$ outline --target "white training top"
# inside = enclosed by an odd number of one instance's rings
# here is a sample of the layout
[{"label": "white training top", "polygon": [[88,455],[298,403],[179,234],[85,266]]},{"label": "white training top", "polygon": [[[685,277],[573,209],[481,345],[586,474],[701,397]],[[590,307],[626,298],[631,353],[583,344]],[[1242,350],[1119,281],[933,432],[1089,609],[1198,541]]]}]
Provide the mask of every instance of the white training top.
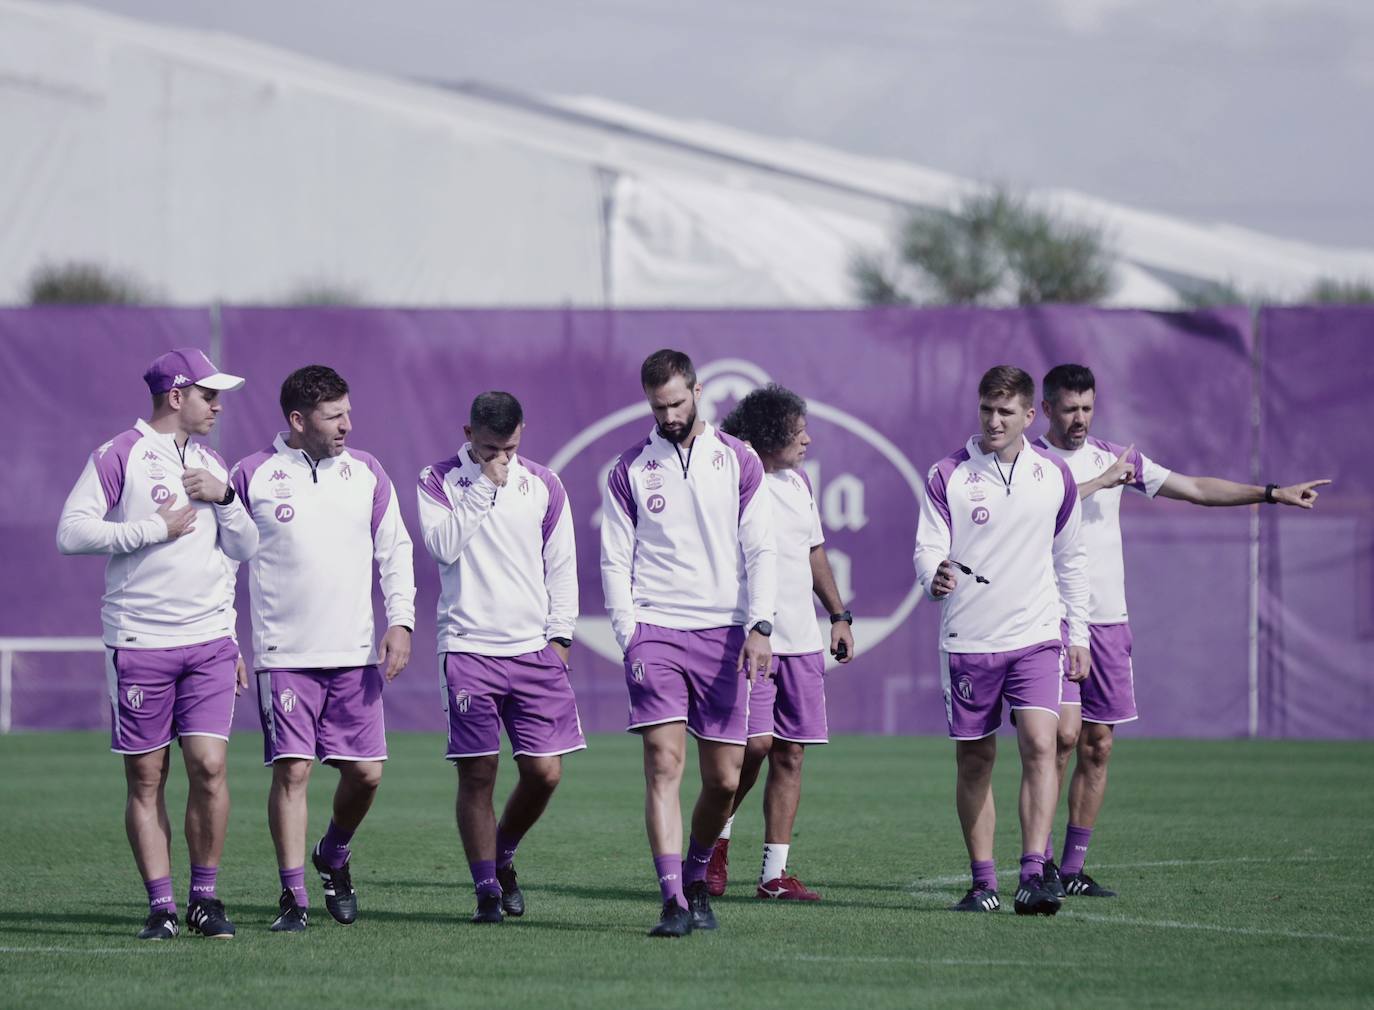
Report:
[{"label": "white training top", "polygon": [[101,446],[90,457],[62,510],[57,533],[57,547],[63,554],[108,554],[102,610],[104,644],[123,649],[172,648],[209,642],[233,633],[232,587],[227,603],[222,590],[227,556],[237,561],[247,560],[258,547],[258,532],[239,500],[223,506],[196,500],[194,529],[171,541],[166,524],[156,511],[166,504],[180,510],[189,500],[180,480],[185,469],[203,468],[222,481],[229,477],[224,461],[214,450],[189,439],[182,454],[172,434],[161,434],[140,418],[133,427]]},{"label": "white training top", "polygon": [[777,591],[776,551],[771,523],[771,496],[759,493],[765,476],[758,456],[745,443],[707,424],[687,451],[665,439],[654,429],[649,436],[622,454],[609,475],[603,498],[601,530],[601,560],[603,591],[613,630],[623,651],[639,622],[677,629],[696,630],[739,625],[751,627],[759,620],[773,621]]},{"label": "white training top", "polygon": [[378,563],[388,625],[415,628],[413,550],[388,477],[374,457],[354,447],[315,463],[304,451],[289,448],[279,434],[270,449],[247,457],[236,464],[230,476],[260,532],[260,548],[249,564],[255,669],[329,668],[366,666],[377,662],[372,601],[372,560]]},{"label": "white training top", "polygon": [[[1172,472],[1134,450],[1128,460],[1134,467],[1135,478],[1131,483],[1101,490],[1081,499],[1082,515],[1082,535],[1088,558],[1089,592],[1088,620],[1091,625],[1124,624],[1128,619],[1126,600],[1120,514],[1123,486],[1151,498],[1155,496]],[[1086,483],[1106,471],[1127,448],[1089,436],[1078,450],[1063,450],[1051,445],[1044,435],[1035,444],[1065,460],[1077,484]]]},{"label": "white training top", "polygon": [[439,564],[441,583],[437,612],[438,653],[456,652],[509,657],[543,649],[552,637],[572,637],[579,608],[574,528],[562,483],[550,469],[516,456],[509,461],[507,483],[500,489],[484,475],[466,443],[455,456],[425,468],[419,478],[419,511],[425,548]]},{"label": "white training top", "polygon": [[811,560],[811,549],[825,542],[809,479],[803,470],[783,469],[766,474],[766,482],[772,497],[773,528],[777,552],[778,595],[771,647],[775,655],[801,655],[821,651],[825,645],[816,617]]},{"label": "white training top", "polygon": [[1081,510],[1073,477],[1064,461],[1024,439],[1014,467],[1002,463],[999,474],[996,455],[981,452],[977,435],[958,452],[937,463],[929,472],[918,525],[915,562],[920,583],[929,592],[939,563],[948,558],[965,564],[990,584],[977,584],[975,577],[958,572],[956,590],[942,600],[940,649],[956,653],[1006,652],[1058,639],[1062,596],[1072,645],[1088,646],[1087,620],[1088,587],[1086,554],[1081,533]]}]

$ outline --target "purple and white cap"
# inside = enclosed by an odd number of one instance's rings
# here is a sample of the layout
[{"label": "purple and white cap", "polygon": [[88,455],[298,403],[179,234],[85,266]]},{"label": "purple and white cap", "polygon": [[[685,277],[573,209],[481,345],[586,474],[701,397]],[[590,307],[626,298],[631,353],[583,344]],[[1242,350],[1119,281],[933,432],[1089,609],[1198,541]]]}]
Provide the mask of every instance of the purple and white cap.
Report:
[{"label": "purple and white cap", "polygon": [[242,377],[220,372],[203,352],[194,348],[180,348],[165,353],[152,362],[143,377],[153,395],[160,395],[174,388],[182,388],[193,385],[219,391],[237,390],[244,385],[246,380]]}]

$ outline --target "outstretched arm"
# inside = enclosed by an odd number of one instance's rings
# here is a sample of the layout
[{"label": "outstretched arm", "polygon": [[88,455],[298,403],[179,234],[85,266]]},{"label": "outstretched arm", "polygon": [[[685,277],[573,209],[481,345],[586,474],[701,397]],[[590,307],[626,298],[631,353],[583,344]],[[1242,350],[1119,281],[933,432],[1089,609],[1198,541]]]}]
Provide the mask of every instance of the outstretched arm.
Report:
[{"label": "outstretched arm", "polygon": [[[1216,477],[1197,477],[1173,472],[1165,481],[1158,493],[1162,496],[1205,506],[1237,506],[1263,503],[1267,501],[1265,487],[1239,483]],[[1310,509],[1314,506],[1318,496],[1317,488],[1330,484],[1331,480],[1321,479],[1275,488],[1273,498],[1275,503]]]}]

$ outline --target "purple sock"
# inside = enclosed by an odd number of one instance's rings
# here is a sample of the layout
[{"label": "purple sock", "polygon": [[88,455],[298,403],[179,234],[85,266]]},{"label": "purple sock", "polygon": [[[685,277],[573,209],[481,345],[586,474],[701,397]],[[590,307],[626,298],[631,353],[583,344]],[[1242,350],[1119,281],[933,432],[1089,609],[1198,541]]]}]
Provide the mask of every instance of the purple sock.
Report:
[{"label": "purple sock", "polygon": [[485,894],[501,894],[501,887],[496,878],[496,862],[492,860],[480,860],[468,863],[474,884],[475,891],[478,896]]},{"label": "purple sock", "polygon": [[153,880],[144,881],[148,896],[150,912],[166,911],[176,915],[177,909],[173,896],[173,889],[171,877],[167,876]]},{"label": "purple sock", "polygon": [[980,883],[993,890],[997,890],[997,876],[994,860],[972,861],[970,867],[973,884],[976,888]]},{"label": "purple sock", "polygon": [[304,865],[290,869],[279,869],[279,876],[283,888],[291,891],[298,907],[304,909],[309,907],[308,893],[304,884]]},{"label": "purple sock", "polygon": [[191,864],[191,882],[188,903],[201,899],[214,900],[217,896],[216,888],[218,868]]},{"label": "purple sock", "polygon": [[1054,855],[1053,837],[1052,832],[1047,836],[1047,841],[1044,853],[1046,863],[1053,861]]},{"label": "purple sock", "polygon": [[683,883],[684,887],[696,882],[704,880],[714,845],[701,846],[694,837],[689,837],[689,845],[687,855],[683,865]]},{"label": "purple sock", "polygon": [[497,855],[496,864],[498,868],[505,869],[512,865],[519,844],[523,836],[506,834],[498,824],[497,833]]},{"label": "purple sock", "polygon": [[682,866],[682,858],[674,853],[654,856],[654,864],[660,887],[662,899],[666,902],[671,899],[676,901],[681,907],[686,908],[687,904],[683,893]]},{"label": "purple sock", "polygon": [[346,864],[350,856],[349,843],[355,832],[341,829],[332,818],[326,831],[317,848],[323,859],[331,869],[336,869]]},{"label": "purple sock", "polygon": [[1043,852],[1024,853],[1020,860],[1020,867],[1019,882],[1024,884],[1031,876],[1038,875],[1043,876],[1044,870],[1045,856]]},{"label": "purple sock", "polygon": [[1070,823],[1067,827],[1061,868],[1061,872],[1066,876],[1080,873],[1084,865],[1093,829],[1081,827]]}]

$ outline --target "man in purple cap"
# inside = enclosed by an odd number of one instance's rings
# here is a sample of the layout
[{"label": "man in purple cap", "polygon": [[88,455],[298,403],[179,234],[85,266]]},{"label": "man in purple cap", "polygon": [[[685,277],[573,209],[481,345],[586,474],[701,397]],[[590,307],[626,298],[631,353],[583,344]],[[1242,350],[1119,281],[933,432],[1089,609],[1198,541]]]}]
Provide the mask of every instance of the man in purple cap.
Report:
[{"label": "man in purple cap", "polygon": [[[641,385],[657,425],[648,436],[622,454],[609,475],[602,506],[601,555],[603,591],[614,634],[622,650],[630,705],[629,729],[642,735],[646,786],[646,825],[663,902],[660,919],[649,935],[678,938],[696,929],[716,929],[705,877],[713,846],[728,818],[739,781],[747,733],[750,682],[769,669],[777,580],[770,502],[759,457],[740,440],[717,431],[697,415],[701,388],[689,356],[666,348],[647,357],[641,368]],[[690,840],[684,867],[680,793],[688,731],[697,738],[702,787],[692,815]]]},{"label": "man in purple cap", "polygon": [[192,868],[187,923],[206,937],[231,938],[236,933],[215,890],[229,809],[225,762],[235,696],[247,682],[234,638],[232,569],[228,561],[249,560],[258,546],[258,531],[230,485],[224,460],[212,449],[191,439],[210,433],[222,408],[220,393],[242,387],[243,378],[220,372],[199,349],[167,352],[151,364],[144,377],[154,400],[150,421],[141,420],[94,451],[64,506],[56,540],[62,554],[109,554],[102,612],[108,690],[112,715],[112,751],[124,756],[127,787],[125,828],[149,898],[149,913],[139,939],[167,939],[180,933],[171,880],[169,824],[164,795],[171,740],[179,739],[189,781],[185,831]]},{"label": "man in purple cap", "polygon": [[[412,547],[388,476],[373,455],[345,445],[351,426],[348,384],[331,368],[314,364],[294,371],[283,383],[279,401],[290,430],[277,436],[270,448],[237,462],[230,479],[256,523],[262,544],[250,564],[254,653],[267,764],[273,769],[268,814],[283,887],[272,931],[301,932],[307,927],[308,898],[304,882],[308,819],[307,787],[316,758],[340,771],[329,828],[313,849],[312,862],[322,881],[327,911],[342,925],[355,922],[358,905],[352,882],[349,843],[374,801],[387,755],[382,702],[383,687],[406,666],[410,655],[415,593]],[[375,638],[372,599],[374,558],[379,568],[388,624],[379,648]]]},{"label": "man in purple cap", "polygon": [[[524,426],[522,407],[511,394],[492,390],[475,398],[464,432],[468,440],[455,455],[424,469],[419,481],[419,508],[425,547],[439,564],[438,643],[444,678],[444,702],[449,730],[447,757],[456,763],[458,776],[457,820],[478,900],[473,923],[500,923],[504,915],[521,916],[526,908],[513,865],[516,848],[543,812],[562,776],[562,755],[586,748],[567,666],[579,604],[573,521],[562,483],[554,472],[517,454]],[[498,824],[493,805],[503,723],[509,736],[519,776]]]}]

